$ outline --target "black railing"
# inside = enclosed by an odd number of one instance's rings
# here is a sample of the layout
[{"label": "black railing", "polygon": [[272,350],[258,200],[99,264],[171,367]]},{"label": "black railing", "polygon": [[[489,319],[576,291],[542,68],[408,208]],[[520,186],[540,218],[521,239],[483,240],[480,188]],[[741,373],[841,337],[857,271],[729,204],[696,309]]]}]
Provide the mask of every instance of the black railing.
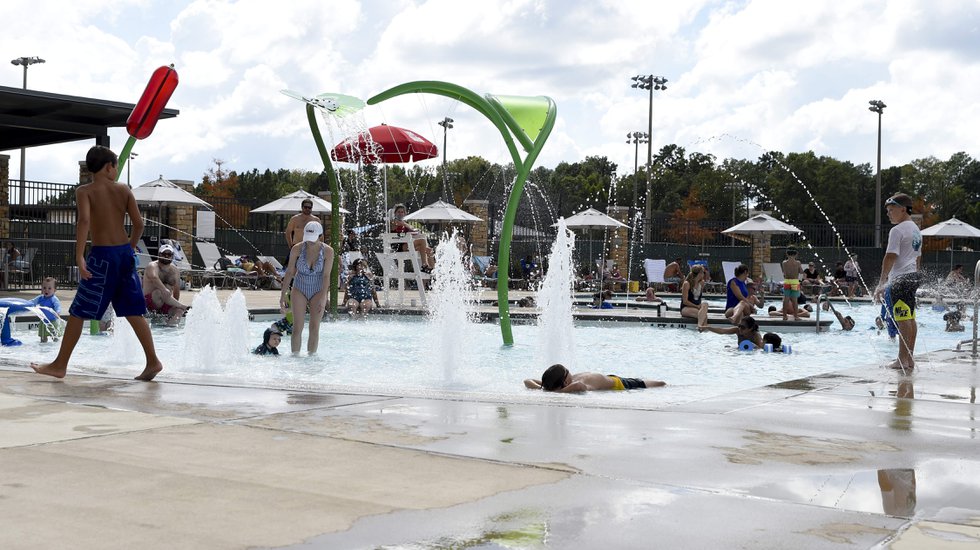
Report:
[{"label": "black railing", "polygon": [[[8,240],[21,250],[36,248],[30,270],[18,270],[1,282],[9,287],[28,286],[35,288],[43,276],[53,276],[72,286],[74,260],[75,220],[75,184],[25,181],[22,202],[20,181],[10,181],[10,231]],[[641,221],[649,226],[651,239],[643,243],[634,240],[642,231],[631,233],[631,272],[640,271],[640,264],[645,257],[703,257],[715,262],[740,260],[750,256],[751,239],[721,233],[733,224],[728,220],[674,220],[669,214],[656,214],[650,219]],[[284,260],[287,253],[283,232],[289,215],[254,214],[250,212],[263,201],[245,201],[232,198],[208,198],[217,216],[215,242],[224,253],[239,255],[271,255]],[[880,252],[874,249],[874,226],[869,224],[843,224],[833,227],[827,224],[796,224],[803,232],[798,235],[772,235],[771,240],[774,257],[786,246],[795,245],[805,250],[811,247],[822,251],[829,261],[843,258],[845,247],[853,252],[861,248],[863,257],[879,263]],[[204,267],[193,246],[194,236],[182,233],[168,223],[168,215],[158,207],[141,205],[146,225],[144,240],[150,252],[154,254],[162,237],[180,241],[195,267]],[[512,264],[527,255],[539,258],[546,256],[554,239],[553,235],[538,235],[528,229],[524,235],[515,232],[512,248]],[[602,248],[601,231],[580,232],[577,256],[580,265],[589,265],[599,258]],[[372,235],[366,234],[361,237],[370,250],[375,250]],[[936,262],[938,270],[941,254],[924,257],[924,261]],[[497,242],[492,238],[488,253],[497,256]],[[492,207],[488,227],[494,227],[496,210]],[[553,232],[549,222],[543,229],[549,233]],[[964,259],[969,260],[974,255],[965,252]]]}]

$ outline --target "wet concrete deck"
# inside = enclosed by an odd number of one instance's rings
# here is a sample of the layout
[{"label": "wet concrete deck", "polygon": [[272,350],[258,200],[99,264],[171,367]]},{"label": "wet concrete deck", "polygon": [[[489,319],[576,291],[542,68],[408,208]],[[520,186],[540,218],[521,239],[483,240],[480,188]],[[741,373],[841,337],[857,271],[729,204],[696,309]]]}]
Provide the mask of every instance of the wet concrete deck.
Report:
[{"label": "wet concrete deck", "polygon": [[980,548],[980,465],[976,395],[980,372],[967,353],[938,352],[919,359],[919,369],[911,376],[869,365],[657,410],[594,407],[587,395],[516,402],[479,400],[334,394],[72,376],[60,381],[34,375],[22,364],[0,364],[0,548],[412,548]]}]

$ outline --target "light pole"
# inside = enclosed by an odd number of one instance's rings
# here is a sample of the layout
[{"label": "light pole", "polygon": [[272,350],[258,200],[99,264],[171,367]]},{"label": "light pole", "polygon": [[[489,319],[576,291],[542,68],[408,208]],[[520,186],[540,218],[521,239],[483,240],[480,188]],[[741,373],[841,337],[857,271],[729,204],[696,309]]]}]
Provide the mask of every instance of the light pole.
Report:
[{"label": "light pole", "polygon": [[637,208],[638,194],[637,187],[636,174],[638,171],[638,146],[642,143],[649,143],[649,134],[644,132],[635,131],[627,134],[627,144],[631,143],[635,145],[634,166],[634,174],[633,189],[632,206],[635,210]]},{"label": "light pole", "polygon": [[871,100],[869,110],[878,114],[877,156],[877,170],[876,187],[875,210],[875,248],[881,248],[881,212],[883,208],[881,194],[881,140],[882,118],[883,110],[887,107],[885,103],[879,100]]},{"label": "light pole", "polygon": [[[27,90],[27,70],[30,65],[36,64],[45,63],[45,60],[36,56],[31,57],[21,57],[11,60],[11,64],[23,66],[23,89]],[[25,163],[26,153],[25,155],[26,148],[20,148],[20,178],[21,182],[20,189],[20,204],[24,205],[26,198]]]},{"label": "light pole", "polygon": [[127,186],[132,188],[130,183],[131,167],[131,161],[140,155],[137,153],[131,151],[129,157],[129,161],[126,165],[127,171]]},{"label": "light pole", "polygon": [[652,112],[653,90],[667,90],[666,84],[669,80],[663,76],[649,75],[638,75],[632,77],[633,83],[630,87],[640,89],[649,90],[648,135],[648,148],[646,171],[647,194],[645,207],[644,242],[648,242],[650,238],[650,225],[648,221],[652,216],[651,186],[652,142]]},{"label": "light pole", "polygon": [[446,150],[448,129],[453,128],[454,119],[446,117],[437,123],[444,128],[443,160],[443,166],[444,198],[448,199],[449,195],[447,191],[448,187],[448,176],[447,171]]}]

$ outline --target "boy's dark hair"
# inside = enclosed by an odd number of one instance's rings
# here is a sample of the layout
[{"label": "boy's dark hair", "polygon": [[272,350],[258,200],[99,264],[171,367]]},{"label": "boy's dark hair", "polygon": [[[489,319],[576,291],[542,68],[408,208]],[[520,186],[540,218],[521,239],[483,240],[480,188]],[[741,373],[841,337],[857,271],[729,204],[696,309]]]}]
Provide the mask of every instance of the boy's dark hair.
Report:
[{"label": "boy's dark hair", "polygon": [[118,159],[117,155],[107,147],[97,145],[90,148],[86,156],[86,168],[93,174],[98,172],[104,168],[106,164],[117,165]]},{"label": "boy's dark hair", "polygon": [[777,310],[776,306],[770,305],[767,310],[767,312],[772,312]]},{"label": "boy's dark hair", "polygon": [[774,351],[782,351],[782,346],[781,337],[777,334],[771,332],[763,334],[763,344],[772,344]]},{"label": "boy's dark hair", "polygon": [[798,250],[794,247],[788,247],[786,251],[786,255],[789,256],[794,256],[798,254]]},{"label": "boy's dark hair", "polygon": [[564,387],[564,381],[568,374],[568,369],[560,364],[555,364],[548,368],[542,375],[542,389],[546,391],[555,391]]},{"label": "boy's dark hair", "polygon": [[758,324],[754,318],[750,316],[744,316],[741,321],[742,326],[750,330],[754,331],[758,330]]},{"label": "boy's dark hair", "polygon": [[744,265],[745,264],[740,264],[740,265],[736,267],[734,271],[734,275],[737,277],[743,273],[747,273],[749,270],[748,266]]}]

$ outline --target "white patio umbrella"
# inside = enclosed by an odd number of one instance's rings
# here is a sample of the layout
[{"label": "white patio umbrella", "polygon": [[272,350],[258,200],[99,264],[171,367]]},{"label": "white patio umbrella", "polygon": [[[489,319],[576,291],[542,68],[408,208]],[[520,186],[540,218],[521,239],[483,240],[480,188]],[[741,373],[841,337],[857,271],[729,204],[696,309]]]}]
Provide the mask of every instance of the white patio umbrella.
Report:
[{"label": "white patio umbrella", "polygon": [[[332,203],[317,196],[302,190],[298,190],[250,211],[252,213],[285,214],[296,214],[300,212],[303,200],[310,200],[313,204],[313,213],[322,214],[328,214],[332,212]],[[340,207],[339,212],[343,214],[347,214],[351,212]]]},{"label": "white patio umbrella", "polygon": [[[187,205],[211,208],[210,204],[196,196],[186,191],[160,175],[158,179],[141,185],[132,189],[133,194],[138,204],[155,205],[162,208],[168,205]],[[162,214],[161,221],[158,225],[157,238],[158,245],[162,231]]]},{"label": "white patio umbrella", "polygon": [[744,221],[721,232],[727,234],[733,233],[740,234],[795,234],[803,232],[798,228],[790,224],[781,221],[766,214],[759,213]]},{"label": "white patio umbrella", "polygon": [[465,222],[469,223],[483,221],[481,218],[464,211],[453,205],[442,201],[435,202],[405,216],[403,220],[410,221],[443,222]]},{"label": "white patio umbrella", "polygon": [[181,188],[161,175],[157,180],[140,185],[132,190],[138,204],[151,204],[155,205],[170,204],[185,204],[201,206],[211,208],[210,204]]},{"label": "white patio umbrella", "polygon": [[[609,216],[593,208],[589,208],[564,219],[568,228],[597,229],[608,230],[606,229],[628,228],[628,226]],[[599,270],[600,292],[602,287],[605,263],[604,248],[604,241],[603,246],[600,256],[600,266]],[[589,256],[591,259],[591,251],[592,243],[590,239],[590,245]],[[552,225],[557,226],[557,223]]]},{"label": "white patio umbrella", "polygon": [[921,230],[921,235],[930,237],[947,238],[951,238],[950,264],[952,268],[953,262],[953,251],[952,240],[958,237],[963,238],[980,238],[980,229],[973,226],[954,217],[950,219]]},{"label": "white patio umbrella", "polygon": [[[721,232],[725,234],[744,234],[753,236],[753,247],[756,246],[755,241],[757,237],[764,237],[768,240],[769,236],[776,234],[795,234],[802,233],[801,229],[763,213],[759,213],[740,223]],[[752,262],[753,272],[754,270],[754,256],[753,254]]]}]

